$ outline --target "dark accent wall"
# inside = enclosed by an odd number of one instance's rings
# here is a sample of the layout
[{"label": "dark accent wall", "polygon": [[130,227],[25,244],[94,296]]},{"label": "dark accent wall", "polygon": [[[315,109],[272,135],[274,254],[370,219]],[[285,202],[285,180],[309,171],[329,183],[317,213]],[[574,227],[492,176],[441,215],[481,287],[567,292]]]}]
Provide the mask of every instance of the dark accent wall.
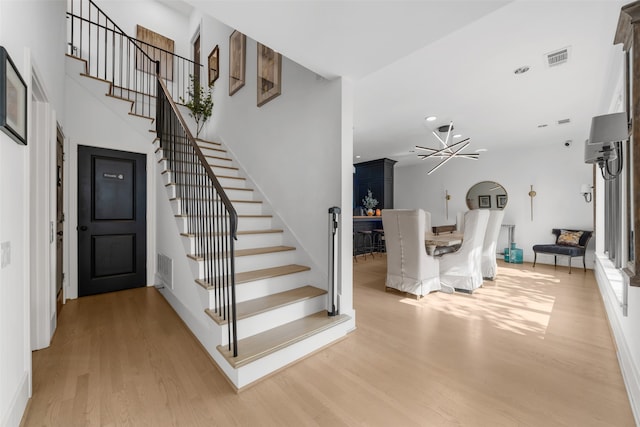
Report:
[{"label": "dark accent wall", "polygon": [[362,206],[362,200],[367,194],[369,188],[372,192],[373,198],[377,199],[379,203],[376,208],[383,209],[393,209],[393,192],[394,166],[396,161],[386,158],[375,160],[356,164],[354,178],[354,193],[353,208]]}]

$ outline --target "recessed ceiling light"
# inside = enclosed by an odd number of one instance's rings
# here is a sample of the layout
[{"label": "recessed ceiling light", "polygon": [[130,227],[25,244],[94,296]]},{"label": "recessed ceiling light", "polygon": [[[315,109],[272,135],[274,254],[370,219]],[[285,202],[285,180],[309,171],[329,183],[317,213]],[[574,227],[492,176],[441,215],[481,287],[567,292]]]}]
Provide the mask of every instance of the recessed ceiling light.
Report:
[{"label": "recessed ceiling light", "polygon": [[478,148],[480,149],[477,149],[474,151],[479,153],[482,152],[486,152],[489,150],[485,148]]},{"label": "recessed ceiling light", "polygon": [[356,155],[356,159],[360,159],[362,157],[360,155]]},{"label": "recessed ceiling light", "polygon": [[540,124],[536,127],[541,128],[543,128],[549,126],[546,124]]},{"label": "recessed ceiling light", "polygon": [[426,121],[431,122],[436,120],[438,118],[435,116],[429,116],[425,118]]},{"label": "recessed ceiling light", "polygon": [[459,138],[463,135],[459,134],[455,134],[454,136],[453,134],[453,138]]},{"label": "recessed ceiling light", "polygon": [[525,73],[530,70],[530,67],[525,65],[525,66],[520,67],[515,70],[514,69],[514,74],[521,74]]}]

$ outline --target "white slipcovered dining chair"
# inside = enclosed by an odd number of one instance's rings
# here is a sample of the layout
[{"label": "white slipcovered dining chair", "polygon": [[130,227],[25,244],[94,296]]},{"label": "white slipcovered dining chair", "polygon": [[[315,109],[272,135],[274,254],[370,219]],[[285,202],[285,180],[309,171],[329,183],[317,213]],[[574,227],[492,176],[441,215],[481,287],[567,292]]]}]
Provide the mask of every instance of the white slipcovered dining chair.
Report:
[{"label": "white slipcovered dining chair", "polygon": [[383,209],[382,214],[382,219],[385,236],[387,255],[387,266],[386,287],[395,289],[415,295],[422,296],[441,289],[439,275],[438,260],[431,256],[427,255],[425,247],[425,227],[426,217],[431,218],[422,209],[412,210],[395,210]]},{"label": "white slipcovered dining chair", "polygon": [[440,258],[440,281],[443,290],[465,290],[471,292],[482,285],[483,281],[482,270],[482,250],[489,214],[488,210],[475,209],[466,212],[464,218],[464,230],[463,241],[458,251],[444,254]]},{"label": "white slipcovered dining chair", "polygon": [[504,215],[504,210],[491,210],[484,239],[482,254],[482,275],[484,279],[494,280],[497,273],[497,264],[496,259],[497,241]]}]

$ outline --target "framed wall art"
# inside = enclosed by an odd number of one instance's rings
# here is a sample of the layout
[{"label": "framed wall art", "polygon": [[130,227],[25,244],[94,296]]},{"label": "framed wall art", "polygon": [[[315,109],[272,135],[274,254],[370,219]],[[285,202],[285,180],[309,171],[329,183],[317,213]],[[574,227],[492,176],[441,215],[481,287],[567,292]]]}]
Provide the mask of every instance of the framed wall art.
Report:
[{"label": "framed wall art", "polygon": [[245,63],[246,41],[246,36],[238,31],[233,31],[229,40],[229,96],[232,95],[245,85]]},{"label": "framed wall art", "polygon": [[218,78],[219,76],[219,47],[220,46],[216,45],[209,55],[208,58],[208,83],[210,87]]},{"label": "framed wall art", "polygon": [[489,195],[480,195],[478,196],[479,208],[491,208],[491,196]]},{"label": "framed wall art", "polygon": [[258,43],[257,46],[257,106],[259,107],[263,105],[281,94],[281,77],[282,59],[281,55],[268,47]]},{"label": "framed wall art", "polygon": [[27,145],[27,86],[5,48],[0,45],[0,128],[10,137],[20,144]]},{"label": "framed wall art", "polygon": [[[173,81],[173,65],[174,41],[140,25],[136,26],[136,38],[144,43],[139,47],[154,61],[160,61],[160,75],[167,80]],[[136,68],[149,73],[155,73],[155,68],[148,70],[149,65],[141,53],[137,53],[136,60]]]},{"label": "framed wall art", "polygon": [[501,209],[505,207],[507,202],[507,196],[505,195],[496,195],[496,202],[497,202],[496,206]]}]

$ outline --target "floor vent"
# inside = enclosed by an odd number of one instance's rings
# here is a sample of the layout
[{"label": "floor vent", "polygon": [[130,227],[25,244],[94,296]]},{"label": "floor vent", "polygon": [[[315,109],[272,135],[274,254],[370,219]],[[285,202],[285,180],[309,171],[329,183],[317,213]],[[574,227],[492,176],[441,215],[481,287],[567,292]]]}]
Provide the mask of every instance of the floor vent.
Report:
[{"label": "floor vent", "polygon": [[546,55],[547,59],[547,65],[550,67],[557,66],[565,63],[568,61],[569,53],[569,48],[563,48],[563,49],[550,53]]},{"label": "floor vent", "polygon": [[170,289],[173,289],[173,263],[172,259],[167,256],[163,254],[157,253],[157,270],[159,278],[162,283],[163,284]]}]

